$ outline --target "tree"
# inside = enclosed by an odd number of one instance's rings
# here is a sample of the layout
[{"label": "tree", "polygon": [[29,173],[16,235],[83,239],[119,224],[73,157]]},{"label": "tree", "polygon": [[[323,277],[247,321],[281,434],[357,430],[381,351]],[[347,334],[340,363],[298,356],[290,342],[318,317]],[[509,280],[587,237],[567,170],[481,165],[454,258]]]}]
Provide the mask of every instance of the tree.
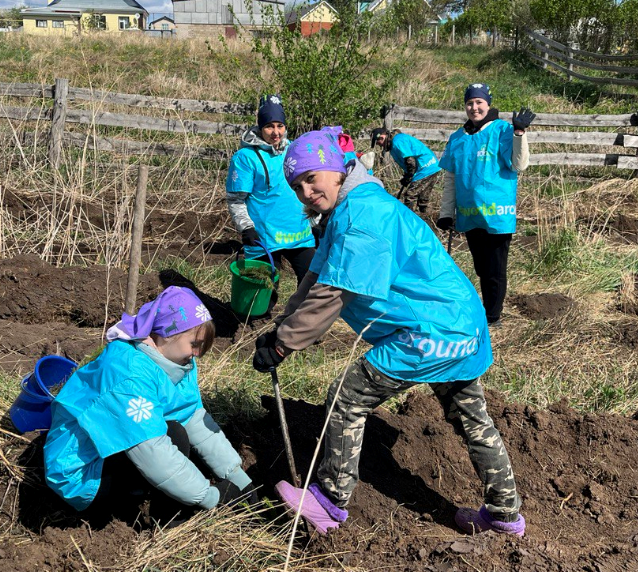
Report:
[{"label": "tree", "polygon": [[21,12],[24,6],[20,6],[0,11],[0,26],[5,28],[10,27],[18,27],[22,25],[23,18]]},{"label": "tree", "polygon": [[[263,91],[281,94],[289,122],[288,129],[292,136],[328,125],[341,125],[352,133],[357,132],[378,117],[380,109],[406,68],[401,50],[394,52],[392,61],[379,61],[379,44],[368,45],[366,41],[372,21],[370,14],[359,15],[353,13],[341,14],[339,20],[330,30],[307,37],[302,36],[299,30],[291,31],[285,24],[284,16],[267,9],[263,14],[264,24],[260,32],[252,36],[252,51],[260,56],[270,73],[263,82]],[[255,101],[259,94],[251,94]]]}]

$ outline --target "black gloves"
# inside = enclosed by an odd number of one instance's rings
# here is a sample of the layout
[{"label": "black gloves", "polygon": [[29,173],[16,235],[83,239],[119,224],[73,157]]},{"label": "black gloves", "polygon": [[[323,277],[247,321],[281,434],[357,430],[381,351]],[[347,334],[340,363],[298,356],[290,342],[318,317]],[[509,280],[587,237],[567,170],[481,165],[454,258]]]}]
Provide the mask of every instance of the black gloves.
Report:
[{"label": "black gloves", "polygon": [[283,361],[284,357],[276,351],[277,330],[275,329],[258,337],[255,344],[256,350],[253,359],[253,367],[258,371],[264,373],[270,371],[278,366]]},{"label": "black gloves", "polygon": [[218,504],[219,506],[226,505],[231,507],[238,503],[242,497],[243,493],[235,484],[225,478],[211,486],[217,488],[220,494],[220,498]]},{"label": "black gloves", "polygon": [[515,130],[525,131],[530,125],[533,121],[536,116],[529,108],[522,107],[519,112],[520,113],[513,112],[512,123]]},{"label": "black gloves", "polygon": [[253,359],[253,368],[262,373],[268,372],[275,368],[283,361],[284,357],[278,353],[274,346],[270,347],[266,346],[256,350]]},{"label": "black gloves", "polygon": [[259,236],[254,227],[249,227],[242,231],[241,235],[242,237],[242,244],[249,246],[256,246],[256,242],[261,240]]},{"label": "black gloves", "polygon": [[275,347],[276,342],[277,338],[277,332],[276,328],[266,333],[261,335],[256,339],[255,346],[256,350],[266,347]]},{"label": "black gloves", "polygon": [[439,218],[436,222],[436,226],[440,229],[445,231],[453,228],[454,222],[453,218],[449,217],[442,217],[444,218]]}]

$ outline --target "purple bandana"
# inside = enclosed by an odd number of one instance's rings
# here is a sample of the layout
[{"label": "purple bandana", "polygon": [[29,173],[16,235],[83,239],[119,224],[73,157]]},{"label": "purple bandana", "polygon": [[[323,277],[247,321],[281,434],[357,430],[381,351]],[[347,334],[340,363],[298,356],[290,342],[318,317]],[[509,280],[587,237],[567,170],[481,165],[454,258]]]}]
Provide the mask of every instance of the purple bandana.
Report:
[{"label": "purple bandana", "polygon": [[339,145],[338,140],[340,128],[325,127],[320,131],[312,131],[302,135],[289,145],[284,164],[284,171],[286,179],[290,185],[298,177],[309,171],[329,171],[346,173],[344,162],[344,154]]},{"label": "purple bandana", "polygon": [[188,288],[173,286],[169,286],[156,299],[143,305],[135,316],[123,313],[121,321],[107,331],[107,340],[122,339],[142,340],[154,333],[162,337],[168,337],[186,331],[212,319],[208,310],[198,297]]}]

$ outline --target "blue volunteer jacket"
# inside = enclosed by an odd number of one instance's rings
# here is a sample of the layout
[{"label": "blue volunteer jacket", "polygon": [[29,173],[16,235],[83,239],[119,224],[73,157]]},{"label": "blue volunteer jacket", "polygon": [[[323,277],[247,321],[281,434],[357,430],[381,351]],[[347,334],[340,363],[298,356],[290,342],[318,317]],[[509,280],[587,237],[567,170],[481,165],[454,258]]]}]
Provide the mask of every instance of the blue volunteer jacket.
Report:
[{"label": "blue volunteer jacket", "polygon": [[[484,309],[474,287],[446,252],[427,224],[375,182],[369,181],[352,188],[331,214],[309,271],[318,274],[317,282],[354,293],[356,297],[341,311],[341,317],[372,346],[365,356],[373,366],[393,378],[414,382],[445,382],[474,379],[484,373],[492,362],[492,352]],[[365,167],[356,165],[355,175],[365,179]],[[349,174],[342,190],[347,187],[354,175]]]},{"label": "blue volunteer jacket", "polygon": [[471,135],[461,128],[451,135],[440,161],[440,167],[455,174],[456,206],[456,231],[463,232],[478,228],[484,229],[491,234],[515,233],[516,229],[516,213],[517,175],[512,166],[512,155],[514,131],[513,126],[503,120],[497,119],[486,125],[481,131]]},{"label": "blue volunteer jacket", "polygon": [[399,166],[405,173],[407,169],[404,160],[408,157],[416,157],[417,163],[417,170],[412,180],[415,181],[425,178],[434,174],[441,170],[436,156],[424,143],[412,136],[401,133],[396,133],[392,139],[392,147],[390,150],[390,154]]},{"label": "blue volunteer jacket", "polygon": [[[275,154],[268,151],[265,145],[249,144],[242,140],[242,147],[233,156],[230,163],[226,186],[227,193],[247,193],[246,206],[249,215],[255,226],[255,230],[270,251],[295,248],[314,247],[314,239],[312,235],[310,223],[303,213],[303,206],[285,179],[283,167],[285,153]],[[264,255],[263,248],[246,246],[244,250],[247,258],[256,258]],[[262,159],[267,168],[269,181],[268,185]]]}]

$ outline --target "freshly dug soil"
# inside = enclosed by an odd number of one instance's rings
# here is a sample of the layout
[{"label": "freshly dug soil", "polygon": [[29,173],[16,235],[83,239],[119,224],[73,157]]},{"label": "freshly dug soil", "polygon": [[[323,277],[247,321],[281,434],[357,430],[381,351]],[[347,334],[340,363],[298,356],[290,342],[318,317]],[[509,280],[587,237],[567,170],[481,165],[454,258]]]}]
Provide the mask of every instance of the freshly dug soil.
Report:
[{"label": "freshly dug soil", "polygon": [[[43,261],[36,255],[23,255],[10,259],[0,260],[0,318],[27,324],[60,321],[82,327],[101,328],[105,321],[114,321],[121,315],[126,289],[127,275],[121,270],[96,265],[89,267],[55,267]],[[138,305],[155,297],[162,289],[156,273],[140,276],[138,291]]]},{"label": "freshly dug soil", "polygon": [[[524,503],[522,511],[527,520],[527,534],[522,538],[487,533],[472,537],[461,534],[452,523],[456,507],[481,505],[481,488],[461,438],[443,421],[440,406],[427,389],[412,392],[396,414],[379,409],[368,419],[360,467],[360,481],[349,507],[350,516],[347,523],[327,537],[299,538],[309,554],[332,554],[334,569],[428,571],[516,570],[521,572],[638,571],[638,486],[635,469],[638,464],[638,420],[606,415],[583,415],[558,402],[548,412],[506,402],[499,393],[488,392],[488,409],[504,438]],[[25,482],[18,486],[4,465],[0,477],[0,497],[6,498],[0,516],[0,528],[22,524],[32,531],[30,540],[17,546],[7,539],[0,547],[0,570],[18,572],[83,570],[80,550],[99,570],[118,565],[137,537],[131,521],[84,522],[42,485],[40,470],[27,468]],[[274,483],[289,476],[274,399],[265,395],[262,401],[268,412],[259,422],[248,424],[236,420],[224,429],[243,457],[248,471],[265,495],[273,498]],[[298,471],[305,477],[323,424],[324,407],[287,399],[285,406]],[[9,437],[5,442],[7,454],[24,466],[37,465],[38,448]]]},{"label": "freshly dug soil", "polygon": [[556,318],[565,315],[575,305],[575,301],[571,298],[565,295],[558,293],[541,293],[528,295],[525,294],[515,295],[510,298],[511,304],[517,307],[522,315],[533,320],[544,320]]}]

